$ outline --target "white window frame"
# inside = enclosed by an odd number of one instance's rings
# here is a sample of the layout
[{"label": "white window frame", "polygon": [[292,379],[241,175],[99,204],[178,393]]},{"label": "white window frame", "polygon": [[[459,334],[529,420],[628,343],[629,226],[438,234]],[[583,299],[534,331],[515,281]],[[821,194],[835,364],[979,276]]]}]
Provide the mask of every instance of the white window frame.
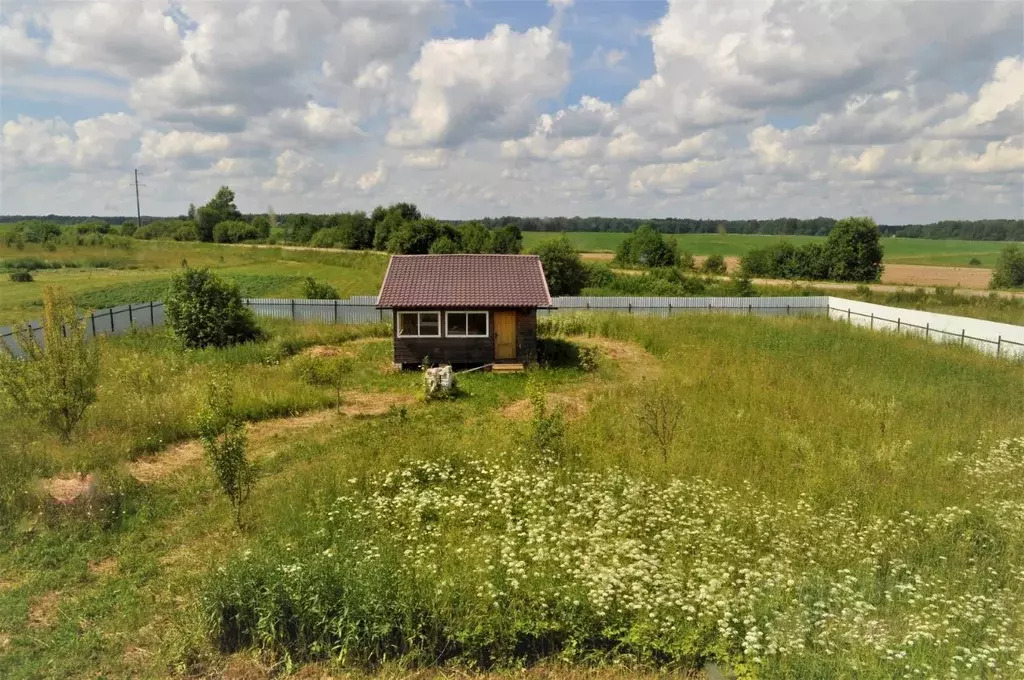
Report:
[{"label": "white window frame", "polygon": [[[490,313],[485,310],[461,310],[457,311],[445,311],[445,336],[457,338],[485,338],[490,337]],[[468,314],[483,314],[485,317],[485,332],[482,334],[469,334],[468,323]],[[448,319],[452,315],[466,315],[466,326],[467,332],[464,334],[458,334],[454,335],[449,332]]]},{"label": "white window frame", "polygon": [[[396,321],[396,336],[400,338],[434,338],[441,337],[441,315],[439,311],[399,311]],[[437,321],[437,334],[421,334],[418,332],[421,326],[421,317],[424,315],[433,315]],[[404,315],[415,315],[417,321],[416,325],[418,333],[414,335],[404,334],[401,333],[402,325],[401,317]]]}]

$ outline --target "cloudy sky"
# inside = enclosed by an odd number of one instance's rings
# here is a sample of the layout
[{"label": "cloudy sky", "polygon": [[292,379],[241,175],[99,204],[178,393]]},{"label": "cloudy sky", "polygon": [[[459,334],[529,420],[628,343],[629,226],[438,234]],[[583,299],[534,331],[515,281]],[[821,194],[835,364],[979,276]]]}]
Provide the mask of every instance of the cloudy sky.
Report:
[{"label": "cloudy sky", "polygon": [[435,216],[455,218],[505,214],[723,217],[727,218],[869,214],[884,222],[1022,216],[1024,203],[1024,73],[1021,2],[791,1],[692,2],[384,0],[362,3],[326,1],[4,0],[0,14],[2,73],[2,213],[134,214],[131,169],[141,169],[143,213],[172,215],[206,201],[222,183],[234,188],[242,211],[342,211],[407,199]]}]

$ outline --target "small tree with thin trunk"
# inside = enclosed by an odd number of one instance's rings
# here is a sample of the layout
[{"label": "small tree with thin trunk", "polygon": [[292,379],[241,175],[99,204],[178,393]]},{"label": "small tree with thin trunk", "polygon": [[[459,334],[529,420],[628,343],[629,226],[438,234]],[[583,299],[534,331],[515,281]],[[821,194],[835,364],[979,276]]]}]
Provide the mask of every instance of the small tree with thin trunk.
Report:
[{"label": "small tree with thin trunk", "polygon": [[637,402],[633,409],[633,413],[635,424],[640,433],[653,439],[661,455],[663,462],[667,462],[682,419],[682,408],[668,387],[657,383],[651,384],[645,381],[640,385]]},{"label": "small tree with thin trunk", "polygon": [[205,404],[194,420],[204,449],[204,454],[220,486],[232,505],[236,525],[241,527],[240,515],[242,506],[249,496],[255,483],[256,475],[255,467],[246,455],[247,439],[245,422],[234,413],[232,408],[233,397],[229,386],[215,380],[209,387]]},{"label": "small tree with thin trunk", "polygon": [[17,333],[17,341],[25,354],[25,358],[17,358],[6,345],[0,353],[0,391],[14,404],[67,442],[88,408],[96,399],[96,388],[99,372],[99,342],[87,342],[84,320],[78,317],[72,295],[59,288],[50,286],[43,291],[43,339],[41,344],[30,329],[24,328]]}]

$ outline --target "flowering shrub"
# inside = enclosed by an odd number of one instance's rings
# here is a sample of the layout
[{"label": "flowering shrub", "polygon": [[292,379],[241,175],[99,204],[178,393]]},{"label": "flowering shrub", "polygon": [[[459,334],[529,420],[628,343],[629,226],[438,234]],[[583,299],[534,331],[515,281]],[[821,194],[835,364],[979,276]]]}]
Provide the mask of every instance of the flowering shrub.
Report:
[{"label": "flowering shrub", "polygon": [[[432,663],[455,657],[481,666],[506,665],[550,655],[569,660],[605,660],[621,656],[644,663],[693,665],[711,657],[731,664],[740,673],[786,677],[1005,676],[1021,673],[1024,571],[1020,570],[1022,523],[984,505],[888,519],[865,518],[852,501],[825,511],[804,498],[792,505],[771,501],[748,487],[733,491],[696,478],[659,486],[614,470],[596,473],[530,465],[506,467],[473,461],[416,464],[361,482],[310,520],[315,529],[299,540],[248,552],[212,576],[202,600],[210,628],[224,650],[255,645],[290,661],[325,658],[363,665],[402,656],[411,663]],[[1024,440],[1001,444],[980,478],[1001,478],[1024,457]],[[1015,570],[992,568],[1011,554]]]}]

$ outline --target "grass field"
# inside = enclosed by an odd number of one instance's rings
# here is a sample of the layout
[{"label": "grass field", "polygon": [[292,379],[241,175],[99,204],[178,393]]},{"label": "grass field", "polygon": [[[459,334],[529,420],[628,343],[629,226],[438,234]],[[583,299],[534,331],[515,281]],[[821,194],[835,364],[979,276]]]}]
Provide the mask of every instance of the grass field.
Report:
[{"label": "grass field", "polygon": [[344,296],[377,294],[387,262],[386,256],[378,253],[347,253],[194,243],[133,241],[130,249],[87,247],[62,247],[52,252],[30,245],[21,250],[0,246],[0,264],[30,258],[70,265],[57,269],[39,269],[32,273],[36,281],[29,283],[13,283],[4,275],[0,280],[0,325],[37,318],[41,311],[42,288],[55,283],[72,292],[82,307],[95,308],[161,299],[174,272],[185,262],[193,266],[205,266],[238,283],[243,295],[250,297],[301,297],[302,279],[308,276],[331,283]]},{"label": "grass field", "polygon": [[[10,548],[0,552],[0,677],[259,677],[309,662],[332,672],[369,669],[391,678],[423,664],[460,668],[560,660],[580,670],[550,677],[587,677],[585,668],[613,662],[688,671],[710,659],[762,677],[889,677],[907,674],[1015,677],[1024,648],[1024,440],[1024,367],[961,349],[812,319],[701,316],[667,319],[569,316],[544,324],[545,334],[597,349],[599,369],[590,373],[568,366],[513,375],[465,374],[460,399],[428,404],[417,400],[419,374],[391,372],[387,329],[268,325],[268,341],[229,349],[182,353],[164,330],[105,341],[100,396],[75,441],[65,445],[5,405],[0,424],[0,537]],[[190,422],[206,383],[216,377],[233,385],[261,474],[239,532],[201,457]],[[334,391],[303,383],[295,367],[313,345],[331,345],[353,361],[341,414],[333,410]],[[541,392],[568,420],[566,433],[542,451],[534,451],[529,389]],[[649,402],[682,414],[678,430],[665,449],[636,416]],[[48,499],[55,487],[42,479],[91,472],[93,490],[73,502]]]},{"label": "grass field", "polygon": [[[1001,250],[1008,244],[999,242],[887,238],[883,240],[885,263],[953,266],[966,267],[972,258],[977,258],[983,267],[993,267]],[[786,239],[798,244],[814,241],[824,242],[825,237],[805,236],[778,236],[731,234],[727,235],[711,234],[682,234],[673,236],[681,250],[696,255],[742,256],[749,250],[763,247],[779,239]],[[575,232],[567,234],[579,250],[585,252],[614,251],[626,235],[621,233]],[[543,240],[559,236],[559,234],[540,232],[525,232],[524,237],[524,247],[531,248]]]}]

